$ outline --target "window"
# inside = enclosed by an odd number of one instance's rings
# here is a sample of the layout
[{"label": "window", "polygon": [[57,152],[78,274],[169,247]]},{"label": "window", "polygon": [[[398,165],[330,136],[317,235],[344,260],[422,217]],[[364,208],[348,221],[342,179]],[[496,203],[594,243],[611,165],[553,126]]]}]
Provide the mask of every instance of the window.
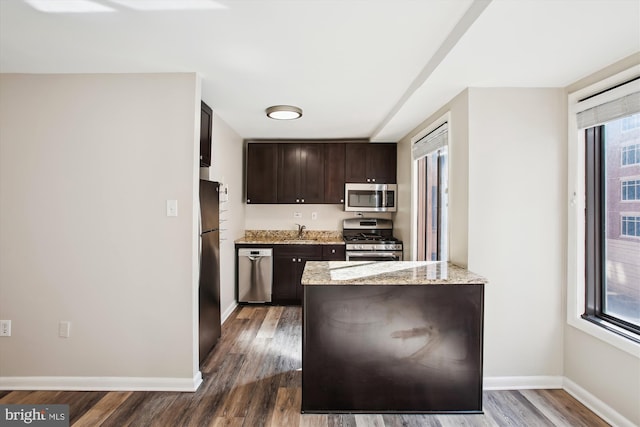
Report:
[{"label": "window", "polygon": [[622,131],[625,132],[640,128],[640,115],[633,115],[626,117],[622,118],[621,127],[622,127]]},{"label": "window", "polygon": [[622,183],[622,201],[629,201],[640,200],[640,180],[623,180]]},{"label": "window", "polygon": [[[623,135],[621,123],[623,119],[619,118],[585,130],[586,206],[586,285],[584,318],[616,331],[622,330],[633,333],[628,337],[640,343],[640,293],[640,240],[627,238],[640,236],[640,216],[621,212],[623,208],[627,209],[633,201],[640,200],[640,180],[628,176],[636,171],[622,166],[616,158],[622,151],[622,144],[628,143],[627,135]],[[635,135],[636,141],[640,142],[640,135]],[[617,194],[617,188],[621,188],[621,196]]]},{"label": "window", "polygon": [[447,148],[448,136],[448,127],[445,123],[415,141],[412,150],[412,154],[416,163],[417,177],[417,232],[417,243],[416,260],[446,261],[448,257],[447,235],[448,177],[448,152]]},{"label": "window", "polygon": [[[621,235],[631,237],[640,237],[640,214],[637,216],[622,216]],[[640,256],[640,253],[635,255]]]},{"label": "window", "polygon": [[622,152],[621,156],[622,160],[622,165],[624,166],[631,165],[640,164],[640,144],[634,144],[622,147]]}]

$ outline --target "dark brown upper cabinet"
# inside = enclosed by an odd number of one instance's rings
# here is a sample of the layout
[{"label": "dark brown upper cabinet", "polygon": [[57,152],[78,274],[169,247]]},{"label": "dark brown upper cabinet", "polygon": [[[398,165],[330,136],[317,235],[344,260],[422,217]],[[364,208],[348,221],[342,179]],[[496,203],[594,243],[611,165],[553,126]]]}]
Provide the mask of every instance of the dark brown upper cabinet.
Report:
[{"label": "dark brown upper cabinet", "polygon": [[329,204],[340,204],[344,203],[345,185],[345,143],[324,143],[325,156],[324,169],[325,173],[324,196],[324,203]]},{"label": "dark brown upper cabinet", "polygon": [[205,103],[201,100],[201,112],[200,145],[200,167],[207,167],[211,165],[212,141],[212,128],[213,116],[212,109]]},{"label": "dark brown upper cabinet", "polygon": [[324,144],[308,143],[279,143],[278,148],[277,203],[324,203]]},{"label": "dark brown upper cabinet", "polygon": [[248,143],[247,148],[246,175],[247,197],[247,203],[255,204],[260,203],[264,204],[277,202],[278,170],[278,146],[281,144],[271,143]]},{"label": "dark brown upper cabinet", "polygon": [[346,168],[345,181],[349,183],[396,183],[397,157],[397,147],[395,143],[348,143],[346,146]]}]

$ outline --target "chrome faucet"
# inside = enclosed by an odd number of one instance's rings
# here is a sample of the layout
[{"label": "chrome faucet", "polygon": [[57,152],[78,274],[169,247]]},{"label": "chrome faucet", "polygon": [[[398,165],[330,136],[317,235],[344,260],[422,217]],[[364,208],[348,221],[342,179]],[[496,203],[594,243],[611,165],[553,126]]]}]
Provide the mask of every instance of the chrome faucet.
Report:
[{"label": "chrome faucet", "polygon": [[306,225],[296,224],[298,228],[298,239],[302,239],[303,235],[303,231],[306,229]]}]

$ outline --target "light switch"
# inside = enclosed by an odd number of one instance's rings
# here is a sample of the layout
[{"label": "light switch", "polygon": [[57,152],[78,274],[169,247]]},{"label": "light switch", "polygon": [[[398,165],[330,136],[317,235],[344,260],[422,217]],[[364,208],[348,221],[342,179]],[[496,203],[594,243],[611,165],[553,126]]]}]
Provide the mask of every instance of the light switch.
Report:
[{"label": "light switch", "polygon": [[70,322],[68,321],[59,321],[58,333],[59,337],[63,338],[67,338],[70,337]]},{"label": "light switch", "polygon": [[167,200],[167,205],[166,209],[167,213],[166,213],[168,217],[177,217],[178,215],[178,207],[177,200]]}]

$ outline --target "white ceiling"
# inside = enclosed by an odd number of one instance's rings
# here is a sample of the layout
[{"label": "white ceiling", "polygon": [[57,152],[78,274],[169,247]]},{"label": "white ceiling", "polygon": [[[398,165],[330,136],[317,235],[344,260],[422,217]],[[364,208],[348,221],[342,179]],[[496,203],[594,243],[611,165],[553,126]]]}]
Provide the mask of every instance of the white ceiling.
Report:
[{"label": "white ceiling", "polygon": [[[0,0],[0,73],[198,72],[202,78],[202,97],[218,115],[244,138],[367,138],[396,142],[466,87],[563,87],[624,57],[640,51],[640,0],[219,0]],[[264,108],[277,104],[294,104],[305,110],[302,118],[295,121],[276,121],[265,118]],[[103,11],[67,11],[78,6],[89,6]],[[55,6],[68,10],[61,12],[42,11]]]}]

